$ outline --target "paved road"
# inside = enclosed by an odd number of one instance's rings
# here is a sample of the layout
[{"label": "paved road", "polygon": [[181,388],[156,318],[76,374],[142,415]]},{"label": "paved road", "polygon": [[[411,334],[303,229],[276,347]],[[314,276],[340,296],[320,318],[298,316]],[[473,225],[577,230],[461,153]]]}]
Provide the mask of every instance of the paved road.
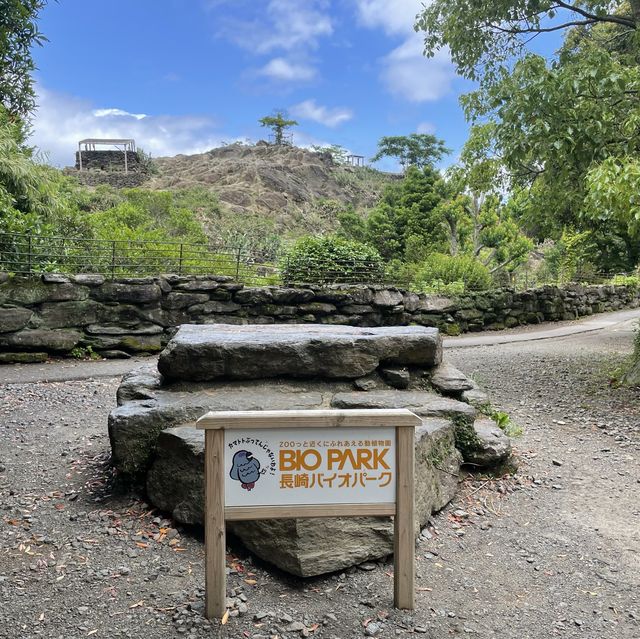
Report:
[{"label": "paved road", "polygon": [[[570,322],[556,323],[546,323],[541,325],[522,327],[507,330],[468,334],[458,337],[445,338],[444,347],[449,348],[457,348],[477,346],[486,346],[566,337],[572,335],[600,330],[620,324],[633,322],[640,319],[640,309],[601,314]],[[120,376],[144,362],[150,362],[155,358],[137,357],[126,360],[83,361],[73,360],[54,360],[40,364],[0,365],[0,384],[39,382],[52,382]]]},{"label": "paved road", "polygon": [[564,322],[560,325],[550,322],[539,325],[523,327],[504,331],[496,331],[466,334],[462,336],[445,338],[444,343],[445,348],[459,348],[477,346],[486,346],[538,340],[555,339],[588,332],[596,331],[622,324],[630,323],[640,319],[640,308],[630,310],[599,314],[571,322]]}]

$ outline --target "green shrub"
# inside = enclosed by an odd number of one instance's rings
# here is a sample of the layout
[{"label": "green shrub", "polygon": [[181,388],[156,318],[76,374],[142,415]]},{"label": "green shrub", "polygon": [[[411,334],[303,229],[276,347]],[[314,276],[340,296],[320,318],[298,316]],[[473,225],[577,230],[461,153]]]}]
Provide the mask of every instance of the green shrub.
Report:
[{"label": "green shrub", "polygon": [[449,294],[458,294],[468,290],[486,290],[492,286],[492,277],[487,267],[470,255],[460,255],[454,256],[443,254],[433,253],[420,264],[414,278],[412,287],[417,290],[427,292],[445,292]]},{"label": "green shrub", "polygon": [[365,244],[333,236],[318,237],[308,236],[297,240],[281,258],[282,280],[287,283],[372,283],[381,282],[384,278],[384,265],[382,259],[376,250]]}]

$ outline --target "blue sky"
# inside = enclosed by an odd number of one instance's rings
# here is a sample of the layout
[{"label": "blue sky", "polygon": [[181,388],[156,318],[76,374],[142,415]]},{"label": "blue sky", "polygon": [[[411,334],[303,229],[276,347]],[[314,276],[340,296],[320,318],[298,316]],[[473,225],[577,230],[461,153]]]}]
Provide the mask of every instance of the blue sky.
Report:
[{"label": "blue sky", "polygon": [[[429,60],[421,55],[421,37],[412,30],[413,18],[420,9],[422,0],[133,0],[63,0],[47,4],[39,25],[50,41],[35,51],[39,108],[34,123],[33,139],[55,165],[71,165],[78,140],[85,137],[134,137],[139,146],[156,156],[201,152],[228,141],[267,137],[256,121],[276,108],[285,108],[296,119],[295,142],[300,145],[335,143],[370,158],[380,136],[432,131],[457,152],[464,141],[468,130],[457,98],[471,86],[455,75],[446,51]],[[381,163],[381,168],[392,168],[391,163]]]}]

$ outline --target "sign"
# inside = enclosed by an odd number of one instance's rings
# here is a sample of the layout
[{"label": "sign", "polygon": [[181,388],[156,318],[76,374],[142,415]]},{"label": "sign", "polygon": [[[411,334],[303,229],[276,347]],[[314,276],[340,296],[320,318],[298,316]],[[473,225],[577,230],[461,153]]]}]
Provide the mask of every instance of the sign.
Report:
[{"label": "sign", "polygon": [[359,410],[241,411],[211,412],[198,419],[197,428],[205,430],[205,493],[206,617],[222,617],[226,608],[226,560],[225,521],[283,518],[353,516],[394,516],[394,603],[397,608],[414,609],[415,550],[414,529],[414,432],[421,419],[407,409]]},{"label": "sign", "polygon": [[225,506],[249,506],[321,504],[395,503],[395,429],[338,428],[316,429],[292,428],[278,429],[225,430]]}]

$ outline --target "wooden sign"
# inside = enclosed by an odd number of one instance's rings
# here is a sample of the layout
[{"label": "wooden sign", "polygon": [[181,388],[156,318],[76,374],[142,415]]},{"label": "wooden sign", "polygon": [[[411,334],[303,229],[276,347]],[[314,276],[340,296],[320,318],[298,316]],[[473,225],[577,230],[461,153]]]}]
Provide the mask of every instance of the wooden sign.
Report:
[{"label": "wooden sign", "polygon": [[222,616],[226,610],[225,521],[304,517],[360,516],[395,516],[394,535],[394,603],[397,608],[414,609],[415,548],[414,535],[414,429],[422,420],[407,409],[357,410],[243,411],[210,412],[198,420],[197,428],[205,430],[205,540],[206,562],[206,616],[210,618]]}]

